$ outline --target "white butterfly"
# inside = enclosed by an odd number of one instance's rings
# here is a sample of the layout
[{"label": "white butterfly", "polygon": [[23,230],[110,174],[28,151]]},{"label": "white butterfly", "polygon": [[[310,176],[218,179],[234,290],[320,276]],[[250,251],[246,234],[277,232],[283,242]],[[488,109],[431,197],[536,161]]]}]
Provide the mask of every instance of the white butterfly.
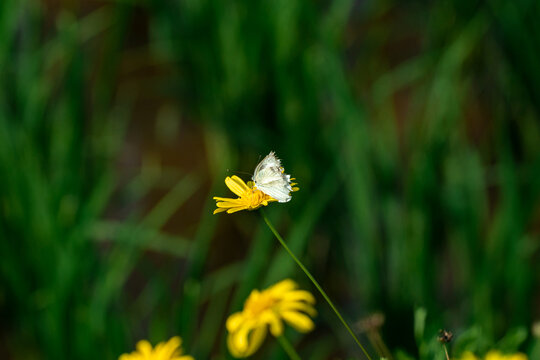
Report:
[{"label": "white butterfly", "polygon": [[281,165],[281,161],[276,157],[274,152],[271,152],[256,166],[252,179],[256,187],[264,193],[268,195],[282,203],[290,201],[292,197],[289,192],[293,191],[291,183],[290,175],[284,174],[284,170]]}]

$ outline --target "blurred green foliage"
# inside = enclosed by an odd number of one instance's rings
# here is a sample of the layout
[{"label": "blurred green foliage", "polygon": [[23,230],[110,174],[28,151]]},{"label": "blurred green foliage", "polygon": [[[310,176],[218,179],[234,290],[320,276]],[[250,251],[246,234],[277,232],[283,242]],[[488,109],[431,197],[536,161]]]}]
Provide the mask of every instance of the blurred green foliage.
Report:
[{"label": "blurred green foliage", "polygon": [[[213,195],[228,196],[222,180],[233,171],[251,172],[260,157],[274,149],[301,187],[288,205],[272,204],[268,211],[292,249],[301,256],[353,323],[379,310],[386,318],[381,334],[398,359],[442,357],[436,338],[438,328],[451,328],[459,335],[453,351],[486,351],[489,347],[538,353],[539,343],[529,333],[530,325],[539,318],[540,109],[540,3],[534,0],[440,1],[313,1],[305,0],[239,1],[191,0],[52,2],[5,0],[0,3],[0,250],[0,353],[10,359],[113,359],[133,349],[136,340],[146,337],[154,343],[175,335],[183,336],[185,349],[197,358],[230,358],[225,347],[225,316],[239,309],[250,291],[290,276],[310,287],[255,213],[213,216]],[[321,300],[317,331],[304,337],[287,333],[305,359],[324,359],[333,356],[361,356]],[[286,354],[270,339],[255,357],[277,359]],[[420,320],[417,306],[427,314]]]}]

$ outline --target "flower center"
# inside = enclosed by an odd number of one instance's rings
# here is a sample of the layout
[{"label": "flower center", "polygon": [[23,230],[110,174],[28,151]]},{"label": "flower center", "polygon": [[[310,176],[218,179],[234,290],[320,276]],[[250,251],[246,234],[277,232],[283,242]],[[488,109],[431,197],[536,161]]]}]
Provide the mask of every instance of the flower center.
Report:
[{"label": "flower center", "polygon": [[259,207],[263,199],[264,195],[261,191],[255,188],[254,188],[247,194],[247,198],[251,207]]},{"label": "flower center", "polygon": [[252,316],[256,316],[267,310],[271,309],[275,305],[277,301],[271,295],[262,293],[254,294],[249,297],[246,303],[245,308]]}]

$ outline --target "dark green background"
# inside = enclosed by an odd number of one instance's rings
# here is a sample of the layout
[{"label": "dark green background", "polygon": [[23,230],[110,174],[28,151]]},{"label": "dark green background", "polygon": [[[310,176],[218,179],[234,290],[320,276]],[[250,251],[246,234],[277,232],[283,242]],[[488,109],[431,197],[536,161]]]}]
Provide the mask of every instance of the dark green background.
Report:
[{"label": "dark green background", "polygon": [[[372,355],[376,352],[357,322],[378,311],[386,317],[381,333],[396,359],[442,359],[441,348],[434,339],[439,328],[449,328],[459,338],[451,352],[457,356],[465,348],[481,352],[491,347],[528,352],[531,360],[540,355],[540,346],[530,333],[532,322],[540,320],[540,2],[534,0],[372,1],[263,0],[37,1],[2,0],[0,6],[0,357],[11,359],[113,359],[133,349],[136,341],[145,337],[155,344],[177,334],[184,338],[184,348],[198,359],[226,359],[224,319],[239,308],[250,291],[291,276],[306,289],[315,291],[272,237],[257,212],[214,216],[212,196],[232,196],[222,180],[235,173],[247,180],[260,158],[274,149],[301,188],[289,203],[269,205],[268,213],[294,251],[303,259],[360,334]],[[309,359],[362,356],[319,296],[317,330],[303,337],[288,331],[300,355]],[[276,341],[270,338],[254,358],[286,358]]]}]

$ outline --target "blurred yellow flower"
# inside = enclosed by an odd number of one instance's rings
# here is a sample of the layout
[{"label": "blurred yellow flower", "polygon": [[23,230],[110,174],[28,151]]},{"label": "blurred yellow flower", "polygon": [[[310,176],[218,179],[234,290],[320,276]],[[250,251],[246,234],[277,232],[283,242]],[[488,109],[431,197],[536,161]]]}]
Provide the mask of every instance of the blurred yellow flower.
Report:
[{"label": "blurred yellow flower", "polygon": [[186,355],[182,355],[181,343],[182,341],[180,337],[177,336],[172,338],[168,341],[157,344],[155,348],[152,348],[151,344],[146,340],[139,341],[136,346],[137,350],[129,354],[124,354],[119,357],[119,360],[194,360],[193,356]]},{"label": "blurred yellow flower", "polygon": [[467,351],[463,353],[459,359],[460,360],[478,360],[478,358],[472,353],[473,352]]},{"label": "blurred yellow flower", "polygon": [[243,210],[254,210],[262,206],[267,206],[269,202],[278,201],[254,187],[253,189],[253,185],[250,181],[247,185],[240,177],[234,175],[234,176],[225,178],[225,183],[229,189],[240,198],[235,199],[231,198],[216,197],[212,198],[218,202],[216,204],[217,208],[214,212],[214,214],[222,212],[232,213]]},{"label": "blurred yellow flower", "polygon": [[528,357],[524,354],[520,353],[510,354],[511,355],[502,354],[501,352],[492,350],[488,352],[485,356],[484,360],[528,360]]},{"label": "blurred yellow flower", "polygon": [[315,316],[316,312],[313,306],[315,298],[309,291],[299,290],[297,284],[290,279],[286,279],[263,291],[253,290],[245,302],[243,311],[232,314],[227,320],[226,326],[229,333],[227,341],[229,349],[232,355],[238,358],[250,356],[263,344],[269,326],[271,335],[277,337],[283,334],[284,329],[283,320],[300,332],[308,332],[314,328],[314,324],[308,315]]},{"label": "blurred yellow flower", "polygon": [[[528,358],[525,354],[519,353],[513,354],[507,355],[509,354],[503,354],[498,351],[492,350],[485,355],[484,360],[528,360]],[[460,360],[477,360],[481,359],[468,351],[463,353]]]}]

